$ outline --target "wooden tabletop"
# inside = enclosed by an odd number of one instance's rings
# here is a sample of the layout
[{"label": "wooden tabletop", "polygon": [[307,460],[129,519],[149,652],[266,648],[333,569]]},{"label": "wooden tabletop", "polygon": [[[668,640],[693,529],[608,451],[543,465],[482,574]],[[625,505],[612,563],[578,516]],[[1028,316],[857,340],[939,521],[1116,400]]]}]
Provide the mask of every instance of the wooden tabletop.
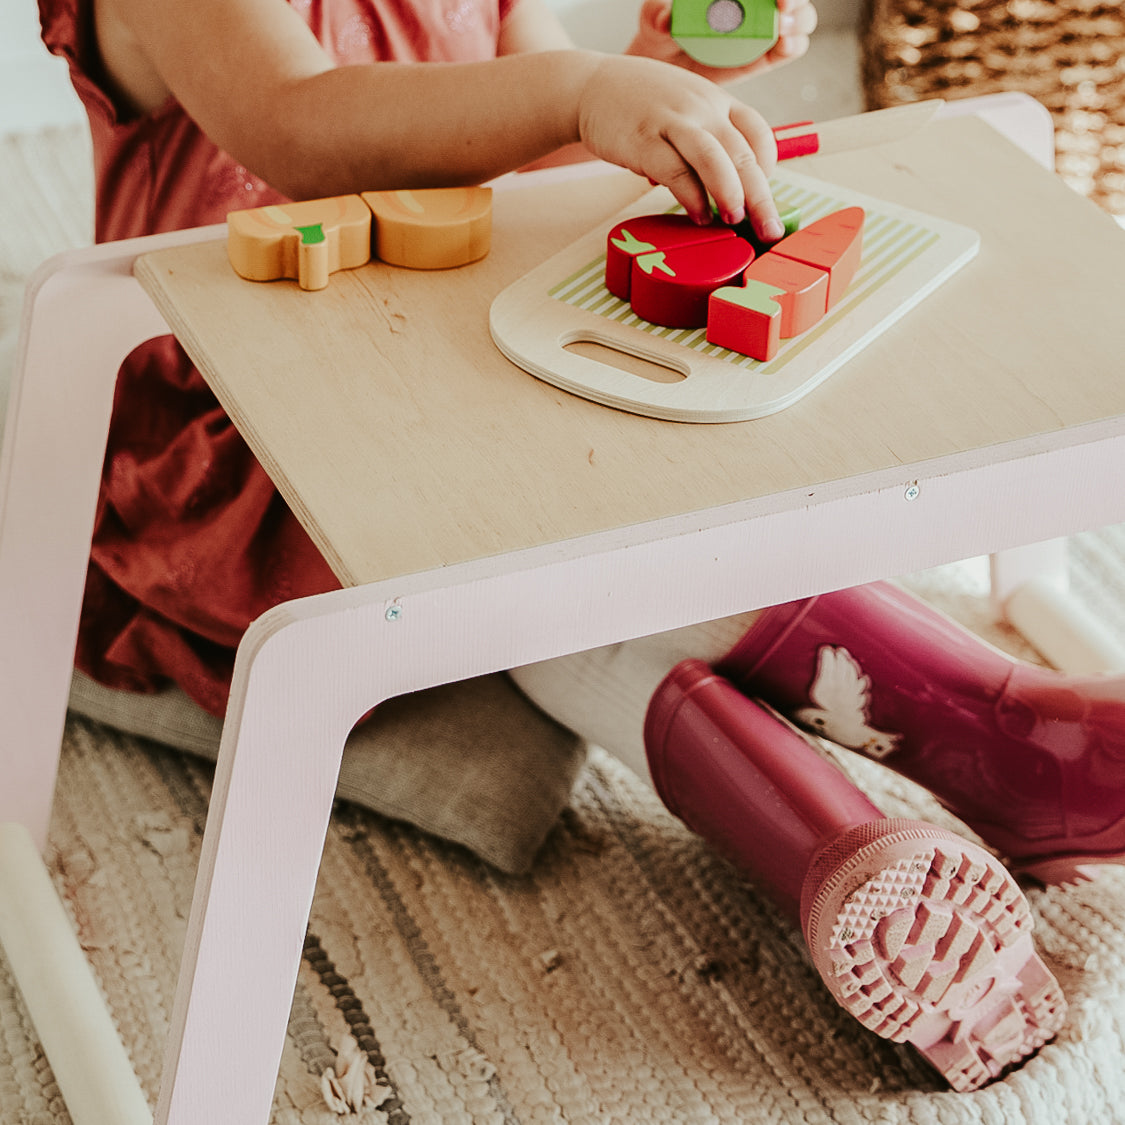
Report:
[{"label": "wooden tabletop", "polygon": [[1086,442],[1092,432],[1125,432],[1125,316],[1120,315],[1125,238],[1113,221],[978,120],[961,118],[931,123],[904,142],[794,162],[810,175],[971,227],[983,237],[979,256],[808,397],[771,418],[717,425],[685,424],[643,418],[589,402],[541,382],[505,360],[489,338],[489,306],[500,290],[647,191],[648,184],[624,172],[497,192],[492,249],[484,260],[456,271],[409,271],[377,263],[333,275],[327,290],[306,293],[293,282],[253,283],[234,275],[221,240],[152,252],[138,259],[135,272],[344,584],[366,583],[750,499],[790,506],[812,503],[828,486],[861,489],[930,472],[968,468],[1027,450]]}]

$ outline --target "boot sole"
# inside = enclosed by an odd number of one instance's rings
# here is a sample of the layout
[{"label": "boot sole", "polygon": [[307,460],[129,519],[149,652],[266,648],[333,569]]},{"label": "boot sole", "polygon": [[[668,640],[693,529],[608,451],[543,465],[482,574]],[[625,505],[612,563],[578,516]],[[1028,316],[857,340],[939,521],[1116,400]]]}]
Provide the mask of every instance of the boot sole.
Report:
[{"label": "boot sole", "polygon": [[1056,1034],[1065,1020],[1066,1004],[1060,987],[1034,950],[1030,906],[1009,872],[983,848],[921,821],[884,820],[845,831],[821,852],[805,880],[802,911],[806,941],[818,972],[837,1001],[864,1026],[883,1038],[913,1045],[957,1091],[973,1091],[1031,1055]]}]

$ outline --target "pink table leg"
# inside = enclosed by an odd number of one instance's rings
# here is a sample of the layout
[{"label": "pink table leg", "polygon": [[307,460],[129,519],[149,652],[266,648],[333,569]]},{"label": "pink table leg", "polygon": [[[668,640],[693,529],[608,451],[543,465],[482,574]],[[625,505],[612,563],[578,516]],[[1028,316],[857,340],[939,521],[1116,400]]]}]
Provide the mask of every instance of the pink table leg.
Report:
[{"label": "pink table leg", "polygon": [[[1108,522],[1125,514],[1125,497],[1089,493],[1081,512],[1029,510],[1019,499],[1059,479],[1118,472],[1125,457],[1125,435],[1099,432],[1100,440],[952,472],[940,471],[923,481],[855,481],[816,496],[784,497],[685,516],[504,557],[286,603],[254,623],[240,650],[173,1018],[157,1125],[206,1125],[221,1120],[260,1125],[268,1121],[295,980],[346,730],[370,705],[398,694],[893,574],[1065,532],[1069,521]],[[859,543],[868,549],[840,551],[840,545]]]},{"label": "pink table leg", "polygon": [[101,466],[116,374],[122,358],[138,343],[168,330],[130,272],[136,254],[159,245],[215,236],[214,230],[114,244],[60,255],[46,263],[29,283],[0,466],[0,712],[4,717],[0,757],[0,820],[22,821],[41,848],[46,839]]}]

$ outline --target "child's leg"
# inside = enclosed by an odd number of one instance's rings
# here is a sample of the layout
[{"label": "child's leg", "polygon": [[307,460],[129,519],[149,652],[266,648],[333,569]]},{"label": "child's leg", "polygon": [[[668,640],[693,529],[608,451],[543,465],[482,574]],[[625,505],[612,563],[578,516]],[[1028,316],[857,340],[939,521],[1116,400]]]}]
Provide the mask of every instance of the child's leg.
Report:
[{"label": "child's leg", "polygon": [[221,717],[225,712],[236,647],[251,621],[279,602],[338,588],[336,578],[175,338],[164,336],[147,341],[125,358],[118,375],[76,654],[77,667],[103,685],[133,691],[155,691],[171,680],[210,714]]},{"label": "child's leg", "polygon": [[520,669],[514,678],[535,702],[579,734],[611,751],[644,777],[644,757],[639,735],[643,714],[662,675],[680,659],[696,657],[716,667],[750,696],[761,699],[801,725],[841,745],[864,753],[926,787],[1019,869],[1049,883],[1083,878],[1088,864],[1125,862],[1125,677],[1073,676],[1015,661],[902,590],[888,583],[875,583]]},{"label": "child's leg", "polygon": [[510,675],[522,691],[546,713],[588,741],[606,749],[644,779],[649,780],[643,733],[646,710],[659,684],[675,665],[691,657],[713,664],[729,653],[758,617],[756,611],[562,657],[512,670]]},{"label": "child's leg", "polygon": [[[709,663],[740,656],[758,639],[756,669],[774,662],[776,645],[799,613],[780,607],[518,669],[512,676],[532,699],[561,722],[609,750],[651,781],[667,807],[748,875],[801,927],[815,967],[835,999],[866,1027],[885,1038],[914,1045],[958,1090],[973,1090],[1031,1054],[1056,1033],[1065,1018],[1066,1005],[1058,985],[1034,950],[1030,909],[1016,883],[997,860],[978,845],[922,822],[889,820],[791,725],[710,670]],[[782,658],[776,673],[784,680],[788,672]]]},{"label": "child's leg", "polygon": [[814,965],[834,998],[861,1023],[879,1036],[915,1046],[959,1091],[976,1088],[1035,1051],[1060,1028],[1067,1010],[1060,989],[1034,949],[1029,905],[1008,872],[984,848],[923,822],[888,819],[808,740],[777,715],[745,696],[701,661],[679,664],[656,689],[645,723],[646,743],[656,790],[672,811],[744,871],[801,927]]},{"label": "child's leg", "polygon": [[1125,678],[1118,676],[1074,676],[1016,661],[895,586],[876,583],[779,606],[764,613],[718,668],[748,695],[765,700],[804,727],[877,760],[926,787],[1019,869],[1049,883],[1083,878],[1086,864],[1125,862]]}]

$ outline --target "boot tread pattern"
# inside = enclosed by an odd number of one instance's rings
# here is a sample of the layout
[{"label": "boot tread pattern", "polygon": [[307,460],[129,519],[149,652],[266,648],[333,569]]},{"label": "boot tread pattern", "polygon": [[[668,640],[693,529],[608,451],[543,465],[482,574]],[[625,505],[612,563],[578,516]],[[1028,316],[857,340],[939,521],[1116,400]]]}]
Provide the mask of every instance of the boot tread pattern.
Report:
[{"label": "boot tread pattern", "polygon": [[883,1038],[915,1045],[958,1091],[974,1090],[1039,1049],[1060,1028],[1067,1009],[1060,988],[1036,954],[1031,940],[1032,918],[1025,897],[1006,871],[981,849],[962,841],[914,842],[906,851],[868,847],[853,879],[830,878],[816,915],[829,940],[813,952],[822,976],[838,1002],[862,1024]]}]

